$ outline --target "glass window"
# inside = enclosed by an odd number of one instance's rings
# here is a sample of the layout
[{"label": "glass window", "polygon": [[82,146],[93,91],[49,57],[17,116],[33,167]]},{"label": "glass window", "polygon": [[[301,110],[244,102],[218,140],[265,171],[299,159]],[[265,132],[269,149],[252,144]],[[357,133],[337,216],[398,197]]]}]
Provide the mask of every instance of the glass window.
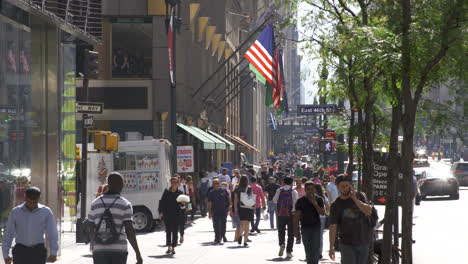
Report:
[{"label": "glass window", "polygon": [[10,211],[13,207],[22,203],[25,190],[30,185],[31,163],[31,129],[33,125],[31,105],[31,44],[29,28],[0,15],[0,239]]},{"label": "glass window", "polygon": [[153,36],[151,19],[114,19],[112,25],[112,78],[151,78],[152,66],[152,34]]}]

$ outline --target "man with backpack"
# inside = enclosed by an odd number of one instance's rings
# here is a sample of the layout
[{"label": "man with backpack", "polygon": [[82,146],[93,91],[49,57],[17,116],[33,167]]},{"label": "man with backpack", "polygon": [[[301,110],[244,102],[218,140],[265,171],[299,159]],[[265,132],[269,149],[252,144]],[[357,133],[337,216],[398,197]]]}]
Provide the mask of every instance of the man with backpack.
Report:
[{"label": "man with backpack", "polygon": [[289,177],[285,177],[283,181],[284,185],[276,191],[273,201],[277,207],[277,223],[279,242],[280,248],[279,252],[279,256],[283,255],[285,249],[285,245],[286,227],[288,232],[288,238],[286,248],[287,258],[292,258],[294,239],[293,216],[295,209],[295,205],[298,198],[298,193],[292,188],[293,178]]},{"label": "man with backpack", "polygon": [[340,241],[341,263],[344,264],[348,263],[363,264],[367,263],[369,248],[373,233],[373,228],[378,218],[375,208],[367,202],[365,196],[361,193],[354,190],[352,186],[351,179],[343,175],[337,177],[336,182],[340,195],[331,206],[329,221],[330,225],[329,227],[330,249],[329,254],[331,259],[335,261],[335,252],[334,247],[337,229]]},{"label": "man with backpack", "polygon": [[208,208],[209,218],[213,220],[213,225],[215,236],[214,244],[223,244],[225,238],[227,217],[228,213],[232,209],[232,205],[229,192],[225,188],[221,188],[220,180],[214,178],[213,183],[213,188],[208,194]]},{"label": "man with backpack", "polygon": [[143,262],[136,238],[135,231],[133,228],[132,221],[133,212],[131,203],[126,199],[119,195],[122,190],[124,185],[122,176],[118,173],[114,172],[109,175],[107,179],[109,191],[94,200],[91,205],[91,209],[88,216],[90,223],[90,230],[91,246],[93,254],[93,262],[96,264],[106,263],[117,264],[126,264],[128,253],[126,240],[128,240],[136,253],[137,264],[142,264]]},{"label": "man with backpack", "polygon": [[198,201],[199,207],[201,214],[202,217],[206,217],[207,213],[207,205],[206,201],[209,189],[212,185],[211,181],[210,180],[207,176],[205,172],[200,172],[200,180],[197,186],[198,194]]}]

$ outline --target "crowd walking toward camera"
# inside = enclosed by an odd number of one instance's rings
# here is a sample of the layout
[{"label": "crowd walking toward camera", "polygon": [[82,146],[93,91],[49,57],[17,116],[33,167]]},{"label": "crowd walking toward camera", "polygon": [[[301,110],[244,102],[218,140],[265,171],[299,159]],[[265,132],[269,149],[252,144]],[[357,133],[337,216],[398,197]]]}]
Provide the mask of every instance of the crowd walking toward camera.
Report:
[{"label": "crowd walking toward camera", "polygon": [[[208,172],[202,170],[193,177],[189,175],[175,175],[170,178],[170,183],[158,202],[158,210],[162,226],[166,234],[165,245],[167,250],[165,254],[175,256],[177,248],[184,243],[191,243],[190,238],[185,239],[185,229],[188,223],[193,223],[195,216],[208,219],[212,222],[213,236],[212,245],[222,245],[228,242],[237,244],[238,248],[255,247],[255,238],[250,235],[266,232],[276,232],[277,258],[293,259],[294,245],[303,244],[307,264],[316,264],[327,255],[334,261],[336,251],[341,251],[341,264],[362,264],[366,263],[373,226],[371,222],[374,209],[364,194],[354,190],[351,179],[343,174],[338,176],[313,173],[310,168],[296,166],[295,170],[265,164],[256,171],[251,167],[229,170],[223,167],[219,171],[212,169]],[[120,194],[123,187],[123,177],[118,173],[111,173],[107,178],[107,183],[91,205],[88,217],[88,225],[90,240],[90,247],[94,263],[122,264],[127,262],[128,251],[127,240],[135,252],[138,264],[143,263],[143,259],[132,224],[133,212],[132,204]],[[10,215],[2,247],[5,264],[39,264],[57,261],[58,241],[56,228],[51,210],[38,202],[41,194],[39,189],[32,187],[25,191],[25,202],[14,209]],[[24,230],[32,230],[33,218],[41,222],[44,229],[34,229],[34,234],[26,234]],[[329,247],[328,254],[324,254],[324,231],[329,228]],[[229,239],[226,235],[229,218],[235,231]],[[16,243],[10,257],[10,248],[15,237]],[[49,250],[47,252],[44,237],[45,233],[48,240]],[[269,229],[261,229],[260,224],[263,220]]]}]

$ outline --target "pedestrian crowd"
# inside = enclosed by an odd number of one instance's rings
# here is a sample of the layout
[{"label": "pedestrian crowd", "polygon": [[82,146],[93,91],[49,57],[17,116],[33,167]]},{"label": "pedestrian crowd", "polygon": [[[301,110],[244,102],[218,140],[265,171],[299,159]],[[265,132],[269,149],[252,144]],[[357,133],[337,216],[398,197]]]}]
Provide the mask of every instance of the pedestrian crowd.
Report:
[{"label": "pedestrian crowd", "polygon": [[[226,236],[227,221],[230,216],[235,233],[231,241],[238,243],[240,247],[254,246],[255,242],[250,239],[249,234],[267,231],[259,228],[260,220],[268,221],[271,230],[276,231],[278,235],[278,257],[293,258],[294,244],[303,244],[308,264],[317,264],[322,259],[324,230],[328,227],[330,244],[329,255],[331,259],[335,259],[335,251],[341,250],[341,263],[366,264],[373,225],[373,207],[366,199],[365,195],[354,190],[351,179],[345,176],[326,175],[327,184],[324,184],[324,175],[300,165],[291,168],[281,167],[277,162],[274,166],[262,165],[257,171],[251,166],[245,166],[239,169],[230,170],[223,168],[219,171],[215,168],[197,173],[196,177],[175,175],[170,178],[170,185],[163,193],[159,203],[159,213],[166,232],[166,254],[176,254],[176,248],[184,243],[185,227],[188,221],[193,221],[198,210],[201,216],[212,220],[214,234],[213,245],[221,245],[230,240]],[[88,222],[94,263],[126,264],[128,252],[127,240],[136,253],[138,263],[143,263],[132,222],[133,211],[131,203],[119,194],[124,186],[121,174],[111,172],[101,195],[92,202],[88,218]],[[9,218],[2,247],[5,264],[40,264],[56,261],[58,246],[57,230],[51,210],[38,202],[41,194],[39,188],[31,187],[25,191],[25,202],[12,210]],[[50,248],[49,254],[45,248],[44,233],[48,240]],[[16,242],[10,257],[10,248],[14,238]]]}]

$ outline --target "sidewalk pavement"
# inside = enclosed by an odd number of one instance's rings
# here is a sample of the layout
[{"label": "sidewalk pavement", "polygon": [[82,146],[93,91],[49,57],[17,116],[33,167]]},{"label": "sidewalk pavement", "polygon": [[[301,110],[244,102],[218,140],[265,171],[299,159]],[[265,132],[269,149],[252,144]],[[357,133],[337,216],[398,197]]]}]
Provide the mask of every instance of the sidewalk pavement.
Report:
[{"label": "sidewalk pavement", "polygon": [[[234,235],[234,230],[228,216],[228,230],[226,237],[230,241],[221,245],[213,246],[214,234],[211,220],[207,218],[200,218],[195,220],[191,226],[186,229],[185,237],[185,241],[181,246],[177,247],[175,255],[166,255],[165,238],[165,233],[161,229],[151,233],[139,234],[137,238],[144,263],[171,263],[178,264],[187,263],[196,264],[200,263],[207,264],[217,264],[221,263],[226,264],[253,263],[269,263],[285,261],[292,263],[305,263],[305,254],[302,244],[294,244],[293,258],[290,261],[284,258],[278,257],[278,252],[279,248],[278,243],[277,230],[269,230],[269,221],[261,221],[260,226],[262,233],[249,236],[252,241],[248,247],[238,246],[237,242],[232,242]],[[58,264],[89,264],[93,263],[89,245],[79,244],[74,243],[75,239],[75,233],[71,232],[65,232],[62,237],[62,249]],[[324,264],[339,263],[339,252],[337,252],[337,261],[331,261],[328,256],[328,230],[324,234],[324,250],[323,254],[324,260],[320,262]],[[129,257],[127,263],[136,263],[135,253],[129,244]]]}]

